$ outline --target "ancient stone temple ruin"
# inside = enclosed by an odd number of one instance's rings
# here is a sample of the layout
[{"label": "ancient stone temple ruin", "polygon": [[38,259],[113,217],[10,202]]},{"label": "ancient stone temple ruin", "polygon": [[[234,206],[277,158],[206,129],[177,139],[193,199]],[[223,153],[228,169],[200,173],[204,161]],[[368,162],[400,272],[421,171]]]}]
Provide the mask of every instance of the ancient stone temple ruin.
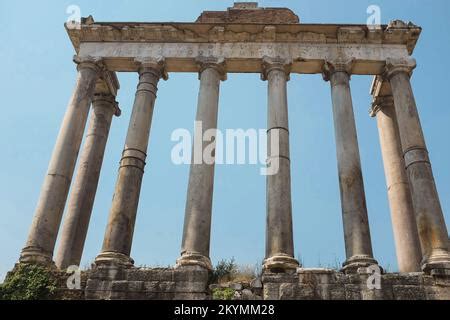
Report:
[{"label": "ancient stone temple ruin", "polygon": [[[268,156],[279,160],[279,172],[267,178],[266,256],[260,288],[264,299],[450,299],[450,259],[447,230],[435,184],[410,80],[416,63],[412,55],[422,29],[412,23],[396,21],[380,26],[323,24],[304,24],[291,10],[283,8],[261,8],[255,3],[237,3],[224,12],[204,11],[195,23],[135,23],[97,22],[91,17],[83,18],[80,26],[66,28],[75,49],[78,74],[44,182],[27,242],[20,256],[20,262],[54,265],[61,270],[80,263],[100,173],[106,142],[113,117],[121,114],[115,98],[120,88],[116,72],[131,72],[139,75],[136,94],[101,252],[97,256],[94,268],[85,275],[82,291],[85,299],[205,299],[209,298],[208,275],[212,267],[210,259],[210,239],[214,164],[191,164],[181,253],[173,269],[137,269],[130,255],[142,180],[147,159],[149,137],[159,80],[168,80],[168,73],[190,72],[199,74],[200,88],[196,121],[202,121],[204,130],[217,128],[220,82],[226,80],[228,73],[259,73],[268,86],[268,136],[279,135],[279,151]],[[291,201],[287,85],[291,74],[320,74],[330,83],[338,166],[346,256],[342,270],[304,269],[294,257]],[[351,75],[373,76],[371,116],[377,120],[384,163],[400,273],[381,275],[381,285],[374,289],[367,284],[378,264],[373,254],[350,86]],[[89,126],[83,149],[79,151],[90,112]],[[54,256],[56,238],[61,228],[60,244]],[[79,168],[71,185],[79,152]],[[61,220],[67,204],[65,220]]]}]

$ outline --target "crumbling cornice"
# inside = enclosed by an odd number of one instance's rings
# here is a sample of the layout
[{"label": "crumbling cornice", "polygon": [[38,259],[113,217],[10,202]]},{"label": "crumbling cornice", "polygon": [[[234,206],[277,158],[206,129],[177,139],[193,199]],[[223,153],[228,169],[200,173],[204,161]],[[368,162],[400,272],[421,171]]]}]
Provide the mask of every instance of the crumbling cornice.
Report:
[{"label": "crumbling cornice", "polygon": [[67,31],[77,53],[81,42],[138,42],[159,43],[163,42],[174,43],[210,43],[225,42],[229,43],[238,42],[264,42],[287,43],[297,42],[304,43],[368,44],[405,45],[411,55],[421,33],[421,28],[411,23],[406,23],[399,21],[395,21],[388,25],[382,25],[378,28],[370,28],[366,25],[320,24],[252,24],[182,23],[171,22],[161,23],[147,23],[125,22],[120,23],[98,22],[88,19],[83,19],[83,23],[77,29],[70,28],[66,25]]}]

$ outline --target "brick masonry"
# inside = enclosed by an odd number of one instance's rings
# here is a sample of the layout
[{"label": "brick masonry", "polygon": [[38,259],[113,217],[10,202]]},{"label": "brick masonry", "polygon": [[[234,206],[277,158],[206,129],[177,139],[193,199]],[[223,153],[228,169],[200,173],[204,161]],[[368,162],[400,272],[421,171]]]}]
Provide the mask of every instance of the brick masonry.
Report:
[{"label": "brick masonry", "polygon": [[196,23],[249,23],[266,24],[270,21],[271,24],[297,24],[300,22],[298,16],[289,9],[285,8],[260,8],[256,7],[246,8],[242,8],[234,6],[236,7],[230,8],[226,11],[204,11],[197,20]]}]

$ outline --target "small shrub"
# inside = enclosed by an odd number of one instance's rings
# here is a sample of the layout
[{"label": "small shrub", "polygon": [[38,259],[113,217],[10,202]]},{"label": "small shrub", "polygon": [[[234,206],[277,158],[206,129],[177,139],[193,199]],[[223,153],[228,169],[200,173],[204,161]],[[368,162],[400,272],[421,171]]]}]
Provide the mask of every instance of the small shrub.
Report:
[{"label": "small shrub", "polygon": [[256,265],[239,265],[236,272],[231,280],[231,281],[236,282],[244,282],[249,283],[254,279],[258,277],[258,270]]},{"label": "small shrub", "polygon": [[235,262],[234,258],[233,258],[229,260],[221,260],[216,266],[212,273],[211,279],[211,283],[218,283],[222,281],[231,281],[233,277],[237,272],[238,268],[237,264]]},{"label": "small shrub", "polygon": [[232,300],[235,294],[235,290],[234,290],[230,288],[217,288],[213,290],[213,300]]},{"label": "small shrub", "polygon": [[51,272],[42,266],[34,265],[24,265],[20,264],[10,273],[7,276],[4,283],[0,285],[0,300],[45,300],[50,299],[53,297],[56,290],[56,281]]}]

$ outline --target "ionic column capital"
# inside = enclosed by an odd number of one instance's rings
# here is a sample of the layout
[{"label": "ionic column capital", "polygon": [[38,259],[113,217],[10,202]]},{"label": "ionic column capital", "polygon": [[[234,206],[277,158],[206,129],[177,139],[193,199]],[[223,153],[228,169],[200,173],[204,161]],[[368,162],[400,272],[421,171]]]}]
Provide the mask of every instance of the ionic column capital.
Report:
[{"label": "ionic column capital", "polygon": [[378,96],[380,97],[375,97],[370,108],[369,113],[371,117],[376,117],[377,113],[382,109],[392,107],[394,106],[394,100],[393,96]]},{"label": "ionic column capital", "polygon": [[328,60],[325,61],[323,67],[322,75],[324,80],[326,81],[330,81],[332,75],[337,72],[344,72],[351,76],[353,71],[354,63],[355,62],[353,58],[345,60],[341,59],[332,61]]},{"label": "ionic column capital", "polygon": [[268,56],[262,58],[262,65],[261,80],[266,81],[270,72],[276,70],[283,71],[286,75],[286,80],[289,81],[290,79],[290,75],[292,64],[292,62],[286,59],[281,58],[277,57],[278,58],[266,57]]},{"label": "ionic column capital", "polygon": [[215,70],[219,73],[221,80],[223,81],[227,80],[227,76],[225,59],[222,57],[205,57],[201,56],[203,57],[197,57],[195,60],[197,64],[199,67],[199,79],[202,72],[206,69],[211,68]]},{"label": "ionic column capital", "polygon": [[411,76],[413,71],[416,67],[416,61],[413,57],[409,57],[407,58],[398,59],[394,59],[388,58],[386,61],[385,71],[383,75],[383,78],[390,80],[393,76],[399,73],[405,73],[409,75],[407,76]]},{"label": "ionic column capital", "polygon": [[138,66],[138,71],[140,75],[144,74],[145,73],[151,73],[155,75],[158,79],[161,78],[164,80],[168,80],[168,74],[166,70],[166,65],[164,57],[140,57],[135,59],[135,62]]},{"label": "ionic column capital", "polygon": [[95,57],[87,56],[82,57],[78,55],[74,55],[73,60],[74,63],[77,64],[77,70],[86,69],[86,68],[93,69],[96,73],[100,73],[106,70],[102,59],[100,58]]},{"label": "ionic column capital", "polygon": [[120,110],[119,103],[115,100],[115,96],[111,94],[99,93],[95,93],[93,100],[93,104],[97,104],[100,103],[105,104],[113,108],[114,112],[113,114],[118,117],[120,117],[121,113],[121,108]]}]

